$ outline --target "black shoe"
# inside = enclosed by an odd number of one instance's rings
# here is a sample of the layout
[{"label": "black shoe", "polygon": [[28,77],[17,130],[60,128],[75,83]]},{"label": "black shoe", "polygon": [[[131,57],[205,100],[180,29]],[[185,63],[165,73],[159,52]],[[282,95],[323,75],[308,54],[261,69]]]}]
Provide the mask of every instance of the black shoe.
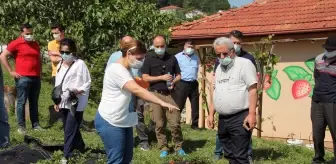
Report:
[{"label": "black shoe", "polygon": [[191,126],[191,129],[195,130],[199,130],[199,131],[203,130],[203,129],[196,126]]}]

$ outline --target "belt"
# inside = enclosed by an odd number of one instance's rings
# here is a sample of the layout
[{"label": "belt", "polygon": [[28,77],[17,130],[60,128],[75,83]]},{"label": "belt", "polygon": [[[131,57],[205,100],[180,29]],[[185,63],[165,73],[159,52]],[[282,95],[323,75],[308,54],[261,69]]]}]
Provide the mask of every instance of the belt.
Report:
[{"label": "belt", "polygon": [[150,90],[150,91],[161,94],[166,95],[167,95],[171,94],[171,91],[169,90]]},{"label": "belt", "polygon": [[190,81],[180,80],[181,82],[188,83],[195,83],[199,81],[196,80]]}]

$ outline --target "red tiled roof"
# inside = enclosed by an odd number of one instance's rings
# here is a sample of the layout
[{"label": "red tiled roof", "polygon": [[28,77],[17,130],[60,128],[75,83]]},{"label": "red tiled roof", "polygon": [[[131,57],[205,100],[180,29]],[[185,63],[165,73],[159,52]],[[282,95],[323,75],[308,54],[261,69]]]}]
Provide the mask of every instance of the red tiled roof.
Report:
[{"label": "red tiled roof", "polygon": [[196,20],[192,22],[188,22],[172,28],[172,38],[175,39],[204,38],[213,38],[227,34],[233,30],[240,30],[247,36],[253,36],[275,34],[285,34],[292,33],[311,32],[336,30],[336,0],[266,0],[265,2],[259,3],[255,3],[235,9],[233,9],[219,13]]},{"label": "red tiled roof", "polygon": [[172,5],[168,6],[166,6],[159,9],[162,10],[166,10],[175,9],[179,9],[180,7]]}]

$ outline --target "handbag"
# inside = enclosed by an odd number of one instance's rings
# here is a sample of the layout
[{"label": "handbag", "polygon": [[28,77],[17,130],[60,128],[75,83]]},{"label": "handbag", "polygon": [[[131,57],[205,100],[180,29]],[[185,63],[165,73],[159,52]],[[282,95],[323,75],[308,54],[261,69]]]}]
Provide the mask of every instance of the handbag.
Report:
[{"label": "handbag", "polygon": [[[67,74],[71,67],[74,63],[74,61],[73,61],[64,75],[62,80],[60,84],[53,89],[51,94],[51,98],[56,105],[60,104],[60,103],[62,99],[61,94],[62,96],[63,91],[62,88],[63,82]],[[61,67],[60,65],[60,67],[57,71],[58,73]],[[61,64],[61,66],[63,62],[62,60]]]}]

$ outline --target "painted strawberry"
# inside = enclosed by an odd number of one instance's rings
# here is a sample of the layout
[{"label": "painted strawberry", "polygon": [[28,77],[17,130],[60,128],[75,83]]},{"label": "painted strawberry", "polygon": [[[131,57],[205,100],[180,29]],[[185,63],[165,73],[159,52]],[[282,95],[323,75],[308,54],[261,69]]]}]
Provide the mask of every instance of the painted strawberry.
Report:
[{"label": "painted strawberry", "polygon": [[[271,87],[272,83],[271,82],[271,78],[269,74],[265,74],[264,86],[263,90],[267,90]],[[258,71],[257,76],[258,82],[260,79],[260,74]]]},{"label": "painted strawberry", "polygon": [[306,80],[297,80],[293,83],[292,88],[292,94],[294,98],[295,99],[299,99],[305,97],[309,95],[312,89],[312,88],[308,81]]}]

